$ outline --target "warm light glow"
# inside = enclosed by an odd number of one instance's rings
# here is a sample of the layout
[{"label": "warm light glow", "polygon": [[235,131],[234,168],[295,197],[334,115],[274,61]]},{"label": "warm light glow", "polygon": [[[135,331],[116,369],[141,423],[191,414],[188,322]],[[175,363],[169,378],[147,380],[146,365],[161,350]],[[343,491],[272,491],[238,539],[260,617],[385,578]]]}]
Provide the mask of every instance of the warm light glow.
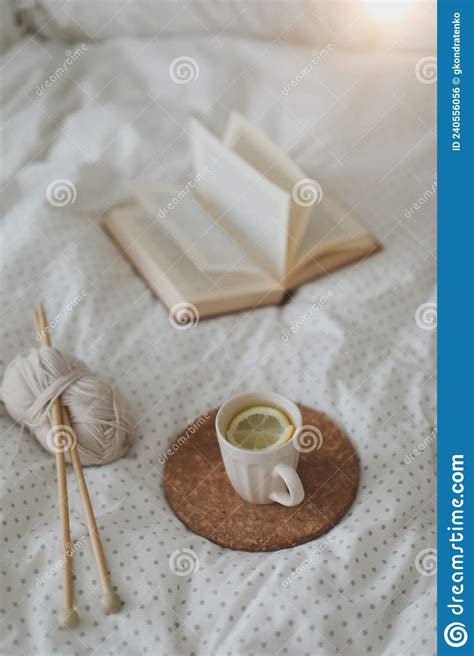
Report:
[{"label": "warm light glow", "polygon": [[365,0],[365,4],[368,14],[375,19],[386,22],[401,20],[413,9],[415,3],[414,0]]}]

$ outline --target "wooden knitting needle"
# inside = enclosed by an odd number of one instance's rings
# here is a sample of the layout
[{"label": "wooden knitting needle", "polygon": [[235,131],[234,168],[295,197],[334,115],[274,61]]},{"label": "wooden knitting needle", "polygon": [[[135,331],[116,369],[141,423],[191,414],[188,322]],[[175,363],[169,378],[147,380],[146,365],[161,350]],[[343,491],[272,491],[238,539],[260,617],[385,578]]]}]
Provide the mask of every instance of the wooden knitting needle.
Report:
[{"label": "wooden knitting needle", "polygon": [[[64,609],[58,613],[58,623],[60,628],[74,629],[79,623],[79,616],[73,606],[73,585],[72,546],[70,530],[67,481],[65,458],[64,452],[66,447],[67,439],[64,432],[61,406],[59,399],[55,399],[52,405],[52,425],[58,486],[61,529],[61,545],[64,564],[63,570],[64,574]],[[37,331],[40,336],[42,345],[50,346],[49,334],[46,330],[47,323],[43,307],[41,306],[35,313],[34,318]]]},{"label": "wooden knitting needle", "polygon": [[[107,613],[114,613],[118,611],[122,604],[120,597],[113,591],[107,564],[106,558],[92,506],[89,493],[75,440],[73,440],[70,449],[70,455],[73,468],[85,512],[90,537],[99,572],[102,589],[101,602],[104,609]],[[63,405],[62,410],[63,424],[73,431],[68,410]]]},{"label": "wooden knitting needle", "polygon": [[[101,602],[102,606],[107,613],[115,613],[120,609],[122,602],[119,596],[113,591],[104,550],[101,542],[100,535],[93,510],[76,442],[77,442],[68,411],[59,399],[62,415],[63,430],[71,439],[68,440],[68,444],[71,461],[83,505],[91,541],[99,572],[102,589]],[[40,306],[42,314],[41,326],[47,326],[47,324],[44,308]],[[47,335],[48,345],[51,345],[49,335]],[[41,334],[46,333],[43,327]]]}]

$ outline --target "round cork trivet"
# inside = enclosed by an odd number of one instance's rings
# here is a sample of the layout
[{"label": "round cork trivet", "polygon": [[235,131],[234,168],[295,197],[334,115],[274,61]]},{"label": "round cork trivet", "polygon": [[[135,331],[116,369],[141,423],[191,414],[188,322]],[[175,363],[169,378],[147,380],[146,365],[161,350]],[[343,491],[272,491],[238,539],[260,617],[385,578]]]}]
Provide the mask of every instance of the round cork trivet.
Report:
[{"label": "round cork trivet", "polygon": [[316,447],[310,451],[301,453],[297,470],[305,489],[305,498],[299,506],[286,507],[276,503],[261,505],[246,502],[234,490],[227,477],[222,460],[215,430],[215,418],[217,410],[207,413],[189,425],[169,449],[165,467],[165,491],[171,507],[180,520],[192,531],[224,547],[247,551],[272,551],[295,546],[321,536],[337,524],[350,507],[356,495],[359,479],[359,463],[357,454],[347,435],[325,415],[304,406],[299,406],[303,415],[303,424],[320,430],[320,439],[315,441]]}]

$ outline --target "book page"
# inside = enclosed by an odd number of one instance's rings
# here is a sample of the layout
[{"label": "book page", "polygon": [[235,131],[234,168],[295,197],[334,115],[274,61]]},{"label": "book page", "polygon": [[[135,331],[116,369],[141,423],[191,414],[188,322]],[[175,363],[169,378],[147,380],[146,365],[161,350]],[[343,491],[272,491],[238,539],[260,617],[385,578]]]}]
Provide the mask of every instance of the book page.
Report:
[{"label": "book page", "polygon": [[[197,121],[193,121],[191,128],[192,132],[193,161],[197,193],[205,199],[206,207],[210,208],[217,223],[221,224],[263,267],[278,280],[285,274],[290,199],[288,193],[264,177],[253,167],[213,136]],[[203,176],[197,174],[207,168],[210,172]]]},{"label": "book page", "polygon": [[273,302],[279,293],[274,281],[268,277],[243,274],[234,270],[228,271],[205,271],[195,264],[160,224],[154,221],[149,214],[137,205],[125,205],[114,208],[107,213],[104,219],[104,227],[120,247],[123,254],[134,266],[152,289],[169,305],[182,300],[194,303],[205,302],[212,307],[213,302],[216,306],[215,313],[219,313],[220,305],[228,303],[228,311],[233,309],[233,304],[241,295],[257,293]]},{"label": "book page", "polygon": [[238,113],[233,111],[227,125],[223,141],[235,152],[258,170],[263,175],[287,192],[290,197],[290,210],[287,251],[287,270],[294,264],[297,249],[312,212],[312,207],[296,203],[294,196],[299,197],[297,185],[307,178],[305,174],[291,159],[286,153],[273,142],[259,129]]},{"label": "book page", "polygon": [[304,267],[310,259],[316,259],[323,255],[340,252],[360,249],[375,242],[367,231],[343,208],[325,194],[322,201],[314,207],[313,212],[299,246],[293,268]]},{"label": "book page", "polygon": [[185,184],[181,187],[148,182],[141,182],[131,185],[132,192],[139,205],[144,208],[149,215],[179,246],[187,257],[202,271],[213,272],[232,272],[263,277],[264,272],[242,247],[227,234],[200,205],[194,198],[190,189]]}]

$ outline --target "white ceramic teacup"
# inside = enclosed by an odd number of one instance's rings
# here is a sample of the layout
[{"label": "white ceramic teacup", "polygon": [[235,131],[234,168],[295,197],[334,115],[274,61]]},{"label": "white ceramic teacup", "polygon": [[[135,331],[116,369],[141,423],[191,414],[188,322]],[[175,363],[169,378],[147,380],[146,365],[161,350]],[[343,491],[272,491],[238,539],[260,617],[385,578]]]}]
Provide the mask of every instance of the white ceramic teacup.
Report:
[{"label": "white ceramic teacup", "polygon": [[[298,430],[302,424],[302,416],[296,404],[276,393],[255,392],[242,394],[228,399],[221,407],[216,417],[216,431],[225,468],[230,481],[237,493],[250,503],[265,504],[277,502],[286,506],[296,506],[304,499],[304,489],[296,470],[300,453],[295,447]],[[250,407],[259,405],[269,406],[281,409],[293,423],[295,430],[293,438],[281,446],[257,451],[239,448],[231,444],[226,438],[226,431],[233,418],[240,412]]]}]

